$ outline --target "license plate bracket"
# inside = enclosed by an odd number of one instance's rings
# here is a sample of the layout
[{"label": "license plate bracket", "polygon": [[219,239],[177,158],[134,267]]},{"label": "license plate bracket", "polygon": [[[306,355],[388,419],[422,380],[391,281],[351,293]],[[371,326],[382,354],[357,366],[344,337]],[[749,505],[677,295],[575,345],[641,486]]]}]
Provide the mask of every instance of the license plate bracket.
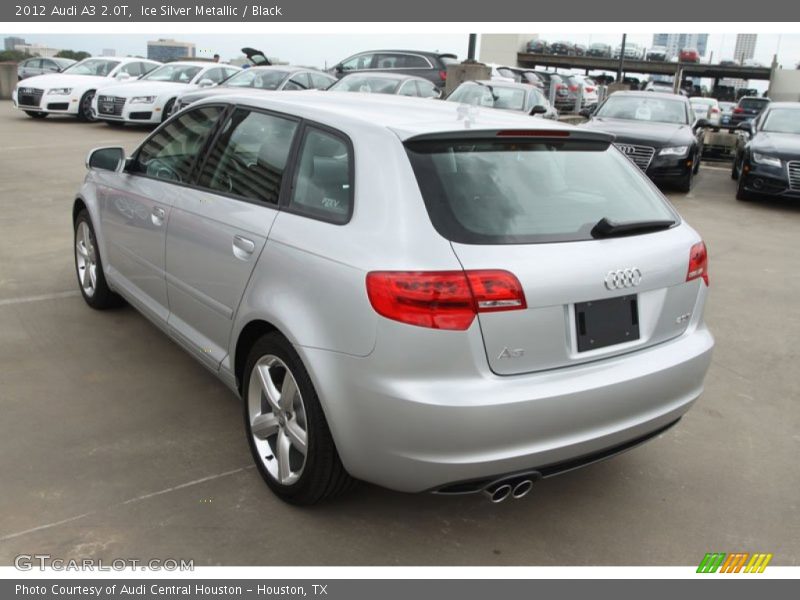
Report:
[{"label": "license plate bracket", "polygon": [[578,353],[636,340],[640,338],[638,308],[638,296],[634,294],[619,297],[585,302],[575,304],[575,318]]}]

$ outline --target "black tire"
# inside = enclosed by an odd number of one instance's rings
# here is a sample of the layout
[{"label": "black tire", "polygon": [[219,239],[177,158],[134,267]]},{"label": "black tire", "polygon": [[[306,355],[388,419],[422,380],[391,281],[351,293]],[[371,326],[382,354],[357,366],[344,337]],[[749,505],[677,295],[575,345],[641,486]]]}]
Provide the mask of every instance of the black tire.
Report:
[{"label": "black tire", "polygon": [[731,179],[734,180],[739,180],[738,157],[734,156],[732,168],[731,173]]},{"label": "black tire", "polygon": [[[73,250],[76,272],[80,291],[86,303],[91,307],[98,310],[102,310],[119,306],[124,303],[123,299],[109,288],[104,276],[102,263],[92,223],[87,211],[83,209],[78,214],[74,223],[74,237]],[[82,273],[86,270],[79,267],[78,233],[83,222],[87,226],[95,258],[95,282],[91,293],[86,290],[82,280]]]},{"label": "black tire", "polygon": [[[311,505],[336,496],[351,488],[355,481],[345,470],[340,460],[317,394],[310,378],[299,356],[289,341],[276,331],[262,337],[255,343],[248,356],[244,372],[242,392],[245,429],[253,458],[260,473],[269,488],[283,501],[296,505]],[[252,431],[248,404],[251,376],[258,360],[269,355],[274,356],[281,360],[291,372],[296,382],[304,406],[307,435],[307,447],[305,463],[298,479],[290,485],[284,485],[266,469],[264,460],[276,460],[271,455],[268,459],[260,455]]]},{"label": "black tire", "polygon": [[740,175],[738,181],[736,196],[736,199],[740,201],[750,201],[754,199],[754,197],[751,192],[746,191],[745,186],[745,177]]},{"label": "black tire", "polygon": [[693,174],[698,174],[700,169],[701,163],[701,159],[699,156],[696,162],[693,167]]},{"label": "black tire", "polygon": [[162,112],[162,116],[161,121],[162,123],[168,119],[169,117],[175,102],[175,98],[172,98],[166,103]]},{"label": "black tire", "polygon": [[95,94],[95,90],[89,90],[82,96],[79,104],[77,118],[83,122],[94,122],[96,119],[91,105]]},{"label": "black tire", "polygon": [[691,191],[693,180],[693,170],[690,170],[689,172],[678,180],[676,186],[677,190],[683,193],[688,193]]},{"label": "black tire", "polygon": [[34,111],[24,111],[26,115],[32,118],[37,119],[43,119],[47,117],[48,113],[44,112]]}]

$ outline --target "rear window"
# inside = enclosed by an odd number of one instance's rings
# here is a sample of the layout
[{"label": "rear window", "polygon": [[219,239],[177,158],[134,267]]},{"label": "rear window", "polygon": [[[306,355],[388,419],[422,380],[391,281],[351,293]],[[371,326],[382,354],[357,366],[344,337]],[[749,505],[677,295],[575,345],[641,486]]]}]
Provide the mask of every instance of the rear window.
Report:
[{"label": "rear window", "polygon": [[741,108],[748,109],[762,109],[770,102],[765,99],[742,99],[739,104]]},{"label": "rear window", "polygon": [[618,222],[662,220],[678,220],[677,216],[641,172],[620,152],[603,142],[479,140],[471,141],[411,141],[406,143],[406,148],[432,223],[439,233],[451,241],[470,244],[513,244],[591,240],[590,230],[603,218]]}]

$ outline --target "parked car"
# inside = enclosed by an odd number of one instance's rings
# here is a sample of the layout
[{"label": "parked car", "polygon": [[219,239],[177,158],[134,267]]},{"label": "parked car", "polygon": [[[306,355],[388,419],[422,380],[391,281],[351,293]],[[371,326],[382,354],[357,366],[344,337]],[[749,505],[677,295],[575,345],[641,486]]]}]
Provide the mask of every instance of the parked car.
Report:
[{"label": "parked car", "polygon": [[692,96],[689,99],[697,119],[707,119],[712,127],[718,128],[721,123],[721,112],[718,101],[714,98]]},{"label": "parked car", "polygon": [[736,127],[742,122],[749,121],[756,117],[771,103],[771,99],[755,96],[745,96],[740,98],[736,106],[733,110],[730,121],[730,125]]},{"label": "parked car", "polygon": [[530,40],[526,46],[526,50],[528,53],[545,54],[549,53],[549,47],[548,43],[544,40]]},{"label": "parked car", "polygon": [[664,62],[668,60],[668,52],[666,47],[662,46],[653,46],[647,51],[646,56],[646,61],[651,61]]},{"label": "parked car", "polygon": [[572,109],[576,106],[578,91],[582,85],[583,90],[581,108],[592,106],[597,104],[598,100],[597,84],[590,78],[580,75],[569,75],[564,77],[564,83],[567,87],[567,96],[557,96],[556,104],[559,110]]},{"label": "parked car", "polygon": [[560,41],[550,44],[549,49],[549,54],[553,55],[574,56],[575,54],[575,47],[571,42],[567,41]]},{"label": "parked car", "polygon": [[576,56],[585,56],[587,51],[587,47],[581,44],[574,44],[574,51]]},{"label": "parked car", "polygon": [[679,62],[696,63],[700,63],[700,56],[698,50],[694,48],[685,48],[680,50],[679,55]]},{"label": "parked car", "polygon": [[611,95],[590,116],[590,120],[582,127],[614,133],[616,146],[656,183],[673,185],[683,192],[690,191],[694,176],[699,170],[702,151],[703,128],[710,124],[704,119],[697,119],[687,98],[679,95],[640,91],[620,91]]},{"label": "parked car", "polygon": [[135,82],[129,82],[107,88],[95,96],[93,108],[98,119],[115,126],[131,123],[140,124],[157,124],[163,122],[172,111],[178,97],[186,92],[203,88],[210,88],[222,82],[243,69],[236,66],[210,62],[176,61],[164,65],[152,71]]},{"label": "parked car", "polygon": [[[560,101],[568,96],[569,92],[563,78],[554,72],[548,71],[540,71],[538,70],[534,72],[543,80],[544,85],[543,94],[549,99],[553,98],[553,94],[555,94],[555,103],[560,103]],[[555,92],[551,92],[551,89],[555,89]]]},{"label": "parked car", "polygon": [[199,89],[191,89],[178,95],[172,109],[174,113],[199,100],[213,96],[233,93],[247,90],[262,91],[294,91],[314,89],[326,90],[338,80],[327,73],[303,67],[281,65],[277,66],[251,67],[236,73],[216,86]]},{"label": "parked car", "polygon": [[[403,492],[486,493],[494,502],[527,493],[534,481],[596,462],[652,439],[679,421],[701,393],[714,343],[702,316],[708,289],[708,253],[699,235],[612,144],[610,135],[489,109],[464,122],[459,105],[384,95],[283,92],[224,96],[194,103],[147,137],[128,159],[121,147],[94,149],[87,158],[88,172],[72,207],[77,285],[86,303],[96,310],[126,299],[241,397],[245,433],[258,471],[277,496],[294,504],[311,504],[342,492],[354,478]],[[110,319],[98,319],[94,329],[114,326]]]},{"label": "parked car", "polygon": [[75,116],[82,121],[95,121],[95,114],[92,108],[93,99],[97,91],[119,82],[137,78],[160,66],[159,62],[146,59],[130,58],[88,58],[66,68],[63,72],[27,78],[20,82],[12,93],[12,100],[15,106],[33,118],[44,118],[51,114],[63,114]]},{"label": "parked car", "polygon": [[727,126],[731,124],[731,122],[733,111],[737,105],[735,102],[720,102],[719,104],[721,113],[720,120],[720,124],[723,126]]},{"label": "parked car", "polygon": [[520,83],[526,83],[534,86],[543,91],[545,90],[545,85],[544,78],[538,73],[532,69],[511,67],[507,66],[497,66],[497,72],[501,75],[512,79]]},{"label": "parked car", "polygon": [[721,60],[719,64],[721,66],[739,66],[739,63],[733,60]]},{"label": "parked car", "polygon": [[23,60],[19,62],[17,68],[18,80],[22,80],[34,76],[55,73],[59,73],[77,62],[71,59],[52,57],[54,58],[46,58],[34,57]]},{"label": "parked car", "polygon": [[351,73],[369,71],[377,71],[390,72],[421,77],[430,80],[438,89],[445,89],[448,65],[458,63],[457,55],[452,54],[410,50],[381,50],[358,53],[334,65],[330,71],[333,75],[339,78]]},{"label": "parked car", "polygon": [[528,84],[487,80],[481,81],[469,81],[461,83],[446,99],[447,101],[470,105],[506,110],[553,120],[558,120],[558,112],[539,89]]},{"label": "parked car", "polygon": [[[625,47],[624,56],[625,59],[638,60],[643,60],[645,57],[645,49],[634,43],[626,43]],[[615,48],[614,54],[614,58],[619,58],[622,52],[622,47],[620,45]]]},{"label": "parked car", "polygon": [[674,93],[674,87],[672,83],[665,82],[659,81],[648,81],[645,86],[644,91],[664,93]]},{"label": "parked car", "polygon": [[586,53],[587,56],[596,57],[611,57],[612,53],[612,49],[611,45],[603,43],[592,43],[587,50]]},{"label": "parked car", "polygon": [[742,122],[738,127],[745,134],[737,146],[732,172],[732,179],[738,179],[737,200],[750,200],[762,195],[800,199],[800,102],[773,102],[755,120]]},{"label": "parked car", "polygon": [[418,77],[394,73],[376,73],[355,73],[342,78],[328,89],[332,92],[359,92],[396,95],[413,97],[432,98],[440,98],[442,93],[433,83],[426,79]]}]

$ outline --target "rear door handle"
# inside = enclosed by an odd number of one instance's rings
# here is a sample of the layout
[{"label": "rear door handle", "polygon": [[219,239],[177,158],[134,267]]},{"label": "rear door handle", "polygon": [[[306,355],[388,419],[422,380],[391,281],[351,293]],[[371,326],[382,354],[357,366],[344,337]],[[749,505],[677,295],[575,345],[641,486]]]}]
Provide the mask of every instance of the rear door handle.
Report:
[{"label": "rear door handle", "polygon": [[240,235],[235,235],[233,239],[233,252],[236,257],[245,260],[255,251],[255,243],[251,240]]}]

